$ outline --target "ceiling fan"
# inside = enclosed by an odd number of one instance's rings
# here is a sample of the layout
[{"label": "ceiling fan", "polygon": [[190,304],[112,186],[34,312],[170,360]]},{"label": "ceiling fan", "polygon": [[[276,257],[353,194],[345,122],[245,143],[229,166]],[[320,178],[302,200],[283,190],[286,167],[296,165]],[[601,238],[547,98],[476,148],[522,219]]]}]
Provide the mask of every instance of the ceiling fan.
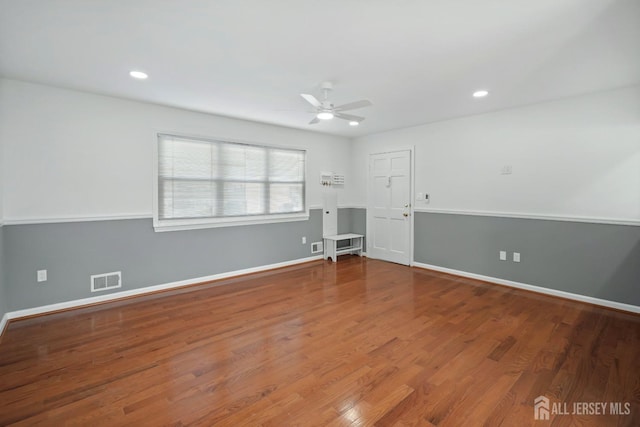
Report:
[{"label": "ceiling fan", "polygon": [[323,93],[323,100],[320,101],[312,95],[308,94],[300,94],[304,99],[316,109],[316,116],[308,124],[315,124],[320,122],[320,120],[329,120],[334,118],[334,117],[349,121],[350,126],[356,126],[366,118],[344,113],[342,112],[370,106],[373,104],[368,100],[362,100],[349,103],[338,106],[334,106],[329,100],[329,92],[333,89],[333,85],[329,82],[324,82],[321,86]]}]

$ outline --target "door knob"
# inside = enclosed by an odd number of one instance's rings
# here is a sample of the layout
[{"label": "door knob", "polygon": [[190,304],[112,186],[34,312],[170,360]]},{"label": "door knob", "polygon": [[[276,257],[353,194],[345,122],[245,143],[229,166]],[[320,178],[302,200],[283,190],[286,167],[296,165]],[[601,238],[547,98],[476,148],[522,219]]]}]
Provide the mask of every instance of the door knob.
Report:
[{"label": "door knob", "polygon": [[404,218],[405,217],[408,217],[410,215],[407,213],[403,213]]}]

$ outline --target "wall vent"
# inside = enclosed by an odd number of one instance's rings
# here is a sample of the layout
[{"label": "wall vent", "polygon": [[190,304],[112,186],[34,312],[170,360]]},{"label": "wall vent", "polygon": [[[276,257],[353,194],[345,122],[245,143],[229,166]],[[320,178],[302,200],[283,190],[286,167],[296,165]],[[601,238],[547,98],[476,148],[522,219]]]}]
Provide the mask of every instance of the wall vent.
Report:
[{"label": "wall vent", "polygon": [[122,284],[121,276],[121,272],[117,271],[119,272],[115,272],[93,275],[91,275],[91,292],[97,292],[111,289],[120,288]]},{"label": "wall vent", "polygon": [[323,242],[321,241],[319,242],[315,242],[311,243],[311,253],[319,253],[323,252]]}]

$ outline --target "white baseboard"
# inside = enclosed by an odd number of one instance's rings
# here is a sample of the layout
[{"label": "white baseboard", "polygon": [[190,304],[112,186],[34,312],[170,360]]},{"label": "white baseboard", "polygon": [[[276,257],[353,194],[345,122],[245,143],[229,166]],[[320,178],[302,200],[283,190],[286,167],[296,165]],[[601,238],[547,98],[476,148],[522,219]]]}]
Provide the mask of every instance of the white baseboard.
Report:
[{"label": "white baseboard", "polygon": [[6,326],[9,320],[9,313],[5,313],[0,320],[0,339],[3,334]]},{"label": "white baseboard", "polygon": [[323,259],[322,255],[320,255],[283,262],[222,273],[179,281],[119,292],[53,304],[9,312],[5,314],[2,320],[2,325],[9,320],[38,315],[100,303],[117,300],[134,296],[138,296],[159,291],[173,289],[196,284],[252,273],[264,271]]},{"label": "white baseboard", "polygon": [[522,289],[534,292],[563,298],[583,302],[615,309],[635,313],[640,313],[640,306],[632,305],[568,292],[531,285],[499,278],[488,276],[437,266],[413,261],[412,266],[451,274],[464,277],[490,282],[515,288]]}]

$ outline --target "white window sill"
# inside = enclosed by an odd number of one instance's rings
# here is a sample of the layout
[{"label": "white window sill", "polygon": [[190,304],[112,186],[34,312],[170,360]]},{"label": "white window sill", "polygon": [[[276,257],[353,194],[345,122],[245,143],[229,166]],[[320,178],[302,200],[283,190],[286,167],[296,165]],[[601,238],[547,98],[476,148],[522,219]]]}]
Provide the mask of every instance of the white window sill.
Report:
[{"label": "white window sill", "polygon": [[153,222],[155,232],[161,232],[212,228],[236,226],[241,226],[298,221],[304,221],[309,219],[309,211],[303,213],[276,215],[269,215],[252,217],[205,219],[166,220],[158,220],[155,216]]}]

